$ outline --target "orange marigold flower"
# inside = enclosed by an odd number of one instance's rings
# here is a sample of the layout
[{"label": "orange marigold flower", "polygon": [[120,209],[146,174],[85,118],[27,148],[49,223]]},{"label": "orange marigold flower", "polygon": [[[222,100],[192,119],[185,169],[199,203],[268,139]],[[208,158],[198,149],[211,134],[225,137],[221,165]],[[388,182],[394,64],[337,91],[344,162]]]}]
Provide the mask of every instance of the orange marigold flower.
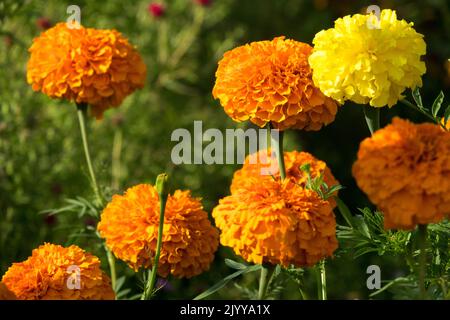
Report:
[{"label": "orange marigold flower", "polygon": [[0,282],[0,300],[15,300],[17,299],[14,293],[9,290],[4,283]]},{"label": "orange marigold flower", "polygon": [[[163,277],[167,277],[169,273],[176,277],[185,277],[189,278],[208,270],[218,246],[218,230],[211,225],[207,214],[203,209],[200,199],[191,197],[190,192],[177,190],[173,195],[169,195],[166,204],[161,253],[158,268],[158,274]],[[124,195],[115,195],[112,200],[103,211],[98,228],[100,235],[106,239],[106,244],[117,257],[126,262],[136,271],[141,267],[148,268],[152,266],[156,249],[159,219],[159,200],[157,192],[153,185],[141,184],[128,189]]]},{"label": "orange marigold flower", "polygon": [[338,245],[336,237],[336,222],[330,202],[320,198],[316,192],[304,188],[296,184],[290,179],[286,179],[282,182],[272,179],[266,179],[262,176],[248,176],[249,182],[230,195],[220,200],[219,204],[212,213],[217,225],[221,231],[221,244],[232,247],[235,252],[243,257],[246,261],[258,264],[265,263],[280,264],[286,267],[292,264],[299,267],[313,265],[325,257],[331,256]]},{"label": "orange marigold flower", "polygon": [[[23,262],[13,264],[3,276],[2,281],[19,299],[24,300],[111,300],[115,298],[115,295],[108,277],[100,268],[100,260],[96,257],[73,245],[67,248],[49,243],[46,243],[33,251],[32,256]],[[76,288],[79,283],[79,289]]]},{"label": "orange marigold flower", "polygon": [[353,174],[360,188],[368,195],[369,199],[383,211],[385,217],[384,224],[386,229],[413,229],[418,224],[437,223],[450,213],[450,133],[443,130],[435,124],[414,124],[406,120],[395,118],[393,123],[378,131],[371,137],[366,139],[361,143],[356,161],[353,166]]},{"label": "orange marigold flower", "polygon": [[[325,183],[330,187],[339,184],[324,161],[319,160],[309,153],[305,152],[292,151],[290,152],[284,152],[285,167],[286,173],[286,177],[293,179],[294,182],[304,188],[306,187],[308,176],[306,172],[301,169],[302,165],[310,164],[310,174],[312,179],[323,175]],[[244,187],[251,187],[252,181],[247,178],[254,176],[259,176],[264,168],[268,169],[272,166],[273,171],[270,175],[266,175],[264,179],[274,179],[271,177],[280,178],[277,159],[270,156],[270,149],[268,150],[262,150],[247,157],[244,162],[243,167],[235,172],[230,189],[232,193],[237,192],[238,189]],[[336,206],[335,200],[331,197],[329,200],[333,208]]]},{"label": "orange marigold flower", "polygon": [[312,51],[312,47],[307,44],[279,37],[271,41],[254,42],[226,52],[218,67],[216,74],[216,81],[213,91],[214,98],[219,99],[227,114],[234,120],[238,122],[249,120],[261,127],[269,122],[281,130],[288,128],[293,128],[309,130],[318,130],[323,126],[334,121],[337,110],[337,105],[335,101],[323,95],[314,85],[312,79],[312,72],[308,62],[308,58]]},{"label": "orange marigold flower", "polygon": [[92,114],[98,118],[102,118],[103,113],[107,108],[119,106],[125,97],[138,88],[143,88],[146,75],[146,66],[138,53],[122,35],[117,30],[102,30],[82,27],[75,29],[68,28],[65,22],[58,24],[44,32],[34,40],[29,50],[31,54],[27,67],[27,80],[35,91],[40,91],[52,98],[64,98],[79,103],[86,103],[90,105]]}]

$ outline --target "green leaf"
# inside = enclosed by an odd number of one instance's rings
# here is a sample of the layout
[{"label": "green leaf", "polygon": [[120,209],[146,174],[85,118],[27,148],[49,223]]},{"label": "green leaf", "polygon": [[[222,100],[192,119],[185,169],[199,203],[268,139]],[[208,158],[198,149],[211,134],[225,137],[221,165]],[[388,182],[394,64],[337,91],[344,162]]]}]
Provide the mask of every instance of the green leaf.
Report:
[{"label": "green leaf", "polygon": [[243,270],[239,270],[232,274],[224,278],[204,292],[194,298],[193,300],[200,300],[205,298],[216,292],[228,284],[228,282],[237,277],[243,274],[244,274],[260,270],[261,269],[261,265],[253,265]]},{"label": "green leaf", "polygon": [[413,98],[419,108],[422,109],[423,107],[422,100],[419,89],[417,86],[412,92]]},{"label": "green leaf", "polygon": [[239,270],[243,270],[249,267],[249,266],[235,261],[230,259],[225,259],[225,264],[229,267],[233,269]]},{"label": "green leaf", "polygon": [[356,224],[356,228],[361,232],[361,234],[370,239],[371,239],[371,235],[370,234],[369,229],[362,215],[356,215],[354,220]]},{"label": "green leaf", "polygon": [[446,125],[450,117],[450,105],[448,105],[445,111],[444,116],[444,125]]},{"label": "green leaf", "polygon": [[380,128],[380,108],[372,107],[373,106],[364,105],[363,108],[364,113],[366,122],[369,129],[371,133],[372,134]]},{"label": "green leaf", "polygon": [[442,91],[440,91],[439,95],[438,95],[433,103],[432,108],[432,113],[434,117],[436,117],[441,107],[442,103],[444,99],[444,95]]},{"label": "green leaf", "polygon": [[348,207],[347,206],[340,198],[336,197],[335,198],[338,208],[339,211],[347,223],[350,227],[353,227],[352,220],[352,215]]}]

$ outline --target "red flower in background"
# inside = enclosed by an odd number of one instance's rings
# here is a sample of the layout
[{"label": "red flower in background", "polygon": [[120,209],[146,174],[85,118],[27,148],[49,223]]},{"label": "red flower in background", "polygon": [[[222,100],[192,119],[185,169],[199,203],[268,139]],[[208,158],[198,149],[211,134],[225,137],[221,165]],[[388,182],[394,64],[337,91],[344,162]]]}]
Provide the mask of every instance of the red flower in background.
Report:
[{"label": "red flower in background", "polygon": [[44,17],[41,17],[36,20],[36,24],[40,29],[45,30],[46,30],[52,27],[52,23],[51,22],[48,18]]},{"label": "red flower in background", "polygon": [[149,7],[148,5],[148,10],[150,14],[154,17],[158,18],[164,15],[165,13],[165,8],[163,4],[157,3],[150,3]]},{"label": "red flower in background", "polygon": [[208,6],[212,4],[212,0],[193,0],[198,4],[204,6]]}]

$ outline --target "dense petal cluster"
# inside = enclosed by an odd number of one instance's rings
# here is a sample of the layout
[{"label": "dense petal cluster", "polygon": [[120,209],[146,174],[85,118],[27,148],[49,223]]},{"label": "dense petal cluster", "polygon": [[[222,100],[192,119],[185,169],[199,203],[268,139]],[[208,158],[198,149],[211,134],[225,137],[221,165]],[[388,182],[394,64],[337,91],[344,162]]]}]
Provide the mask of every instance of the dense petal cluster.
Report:
[{"label": "dense petal cluster", "polygon": [[[177,190],[173,195],[169,195],[166,204],[161,253],[158,268],[158,274],[165,278],[169,273],[176,277],[185,277],[189,278],[208,270],[218,246],[218,230],[211,225],[199,199],[191,197],[190,192]],[[98,228],[100,235],[106,239],[106,244],[118,258],[128,263],[135,271],[141,267],[147,268],[152,265],[156,249],[159,219],[159,200],[157,192],[153,185],[141,184],[128,189],[124,195],[115,195],[112,200],[103,211]]]},{"label": "dense petal cluster", "polygon": [[221,232],[221,244],[232,247],[234,251],[247,261],[259,264],[264,263],[280,264],[286,267],[292,264],[296,266],[311,266],[326,257],[331,256],[338,245],[335,234],[336,222],[330,202],[320,198],[316,192],[303,188],[295,183],[290,179],[286,179],[282,182],[262,176],[248,176],[248,182],[240,188],[235,187],[235,192],[220,200],[219,204],[213,211],[213,216]]},{"label": "dense petal cluster", "polygon": [[64,23],[60,23],[49,29],[36,38],[29,50],[31,54],[27,67],[27,80],[35,91],[40,91],[52,98],[63,98],[80,103],[90,104],[92,113],[100,119],[107,108],[119,106],[125,97],[138,88],[142,88],[144,84],[146,75],[146,66],[138,53],[122,35],[117,30],[104,30],[80,27],[71,29]]},{"label": "dense petal cluster", "polygon": [[115,295],[108,277],[100,268],[100,260],[96,257],[73,245],[67,248],[57,245],[47,243],[32,251],[32,256],[23,262],[13,264],[3,276],[2,281],[19,299],[24,300],[111,300],[115,298]]},{"label": "dense petal cluster", "polygon": [[294,128],[309,130],[318,130],[323,126],[334,121],[337,110],[337,104],[331,99],[325,96],[313,85],[311,68],[308,63],[308,58],[312,51],[311,45],[278,37],[271,41],[254,42],[234,49],[225,53],[223,59],[219,62],[213,94],[215,98],[219,100],[225,111],[232,119],[239,122],[249,120],[261,127],[270,122],[278,129]]},{"label": "dense petal cluster", "polygon": [[16,300],[16,298],[15,294],[8,289],[4,283],[0,282],[0,300]]},{"label": "dense petal cluster", "polygon": [[402,96],[402,92],[407,88],[414,88],[422,85],[421,77],[426,71],[425,63],[421,61],[421,56],[426,53],[426,45],[421,34],[417,33],[413,28],[413,23],[408,23],[404,20],[397,20],[396,11],[382,10],[379,21],[374,15],[360,15],[346,16],[335,21],[335,27],[317,33],[313,41],[314,50],[308,60],[313,70],[314,84],[327,96],[331,97],[342,104],[346,99],[362,104],[370,103],[372,107],[394,106]]},{"label": "dense petal cluster", "polygon": [[385,228],[412,229],[417,224],[437,223],[450,213],[450,133],[433,124],[415,124],[395,117],[392,124],[378,131],[370,138],[365,139],[360,146],[357,159],[353,166],[353,174],[360,188],[368,195],[369,199],[384,212]]}]

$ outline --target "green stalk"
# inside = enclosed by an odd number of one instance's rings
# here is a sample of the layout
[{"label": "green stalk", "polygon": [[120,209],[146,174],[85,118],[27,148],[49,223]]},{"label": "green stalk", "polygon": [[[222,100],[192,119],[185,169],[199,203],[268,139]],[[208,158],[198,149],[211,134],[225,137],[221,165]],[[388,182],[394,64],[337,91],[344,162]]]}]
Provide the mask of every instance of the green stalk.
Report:
[{"label": "green stalk", "polygon": [[[284,158],[283,147],[283,131],[279,131],[279,139],[275,139],[271,134],[272,126],[269,122],[268,127],[268,135],[270,135],[271,143],[271,149],[275,151],[279,168],[281,180],[283,181],[286,177]],[[262,300],[265,298],[267,290],[268,284],[268,280],[269,268],[263,265],[261,265],[260,281],[259,282],[258,299]],[[270,271],[273,272],[273,270]]]},{"label": "green stalk", "polygon": [[110,268],[111,282],[112,287],[115,292],[117,293],[116,290],[116,281],[117,277],[116,272],[115,258],[111,251],[105,245],[105,249],[107,256],[108,263]]},{"label": "green stalk", "polygon": [[258,298],[259,300],[263,300],[266,294],[268,283],[267,278],[268,272],[268,268],[263,266],[262,265],[261,271],[259,285]]},{"label": "green stalk", "polygon": [[419,281],[420,299],[423,300],[427,299],[425,284],[426,266],[426,247],[427,229],[427,225],[425,224],[421,224],[418,226],[419,236],[418,240],[419,242],[419,251],[420,249],[419,258]]},{"label": "green stalk", "polygon": [[[104,199],[100,191],[95,174],[92,163],[87,136],[86,123],[87,108],[87,104],[83,103],[84,104],[77,104],[77,112],[84,151],[89,173],[92,187],[94,191],[95,196],[99,206],[102,207],[104,206]],[[114,290],[116,289],[116,276],[115,259],[113,255],[105,245],[105,250],[106,252],[111,275],[111,283]]]},{"label": "green stalk", "polygon": [[144,291],[141,297],[141,300],[149,300],[153,294],[156,281],[157,271],[161,250],[162,244],[162,240],[164,221],[164,216],[166,203],[168,195],[166,183],[168,178],[166,174],[160,174],[157,178],[156,183],[156,187],[160,201],[160,210],[159,223],[157,243],[156,251],[154,259],[153,267],[148,278]]},{"label": "green stalk", "polygon": [[279,136],[278,140],[271,136],[271,148],[274,148],[276,154],[281,180],[282,182],[286,177],[285,164],[284,160],[283,143],[284,132],[282,131],[278,131],[278,136]]},{"label": "green stalk", "polygon": [[317,268],[317,277],[318,295],[318,299],[321,300],[327,300],[327,294],[326,275],[325,260],[321,260],[318,265]]},{"label": "green stalk", "polygon": [[82,139],[85,156],[87,164],[92,186],[99,205],[103,206],[104,202],[98,186],[95,174],[93,168],[90,154],[88,141],[87,139],[86,124],[87,104],[77,104],[77,111]]},{"label": "green stalk", "polygon": [[121,129],[117,129],[115,132],[114,136],[112,154],[111,159],[112,157],[112,168],[111,172],[112,176],[112,181],[111,186],[113,190],[118,190],[120,186],[121,170],[121,157],[122,145],[123,137]]}]

